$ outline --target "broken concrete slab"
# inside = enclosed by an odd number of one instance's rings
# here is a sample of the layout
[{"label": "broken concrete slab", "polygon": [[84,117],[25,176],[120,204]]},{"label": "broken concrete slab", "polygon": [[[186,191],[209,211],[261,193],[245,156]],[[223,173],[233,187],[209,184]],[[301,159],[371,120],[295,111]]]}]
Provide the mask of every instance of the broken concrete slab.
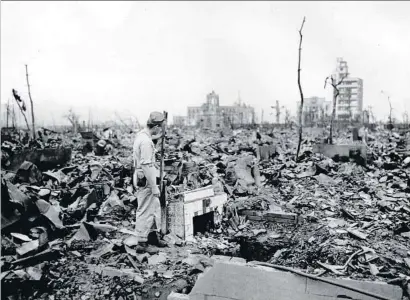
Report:
[{"label": "broken concrete slab", "polygon": [[166,262],[167,258],[166,254],[162,252],[159,253],[148,257],[148,264],[151,265],[155,265],[160,264]]},{"label": "broken concrete slab", "polygon": [[[374,298],[326,283],[309,279],[289,273],[270,269],[263,267],[253,267],[249,265],[244,266],[236,264],[217,262],[212,268],[199,277],[189,296],[189,300],[203,300],[208,299],[221,300],[225,299],[246,300],[283,300],[287,299],[300,300],[318,300],[346,298],[355,299],[370,300]],[[332,281],[338,282],[378,294],[390,299],[401,299],[402,295],[401,287],[380,283],[338,279],[332,279]]]},{"label": "broken concrete slab", "polygon": [[111,250],[114,248],[114,244],[110,242],[102,246],[95,250],[90,253],[90,257],[100,258],[102,256],[113,251]]},{"label": "broken concrete slab", "polygon": [[60,229],[64,227],[64,226],[59,216],[59,212],[55,206],[42,199],[36,200],[36,204],[41,214],[45,216],[56,228]]},{"label": "broken concrete slab", "polygon": [[23,234],[17,233],[12,233],[10,234],[12,237],[25,242],[31,242],[32,240],[31,238]]},{"label": "broken concrete slab", "polygon": [[5,168],[8,170],[16,171],[25,160],[34,164],[41,170],[45,170],[55,168],[63,165],[70,161],[72,153],[72,148],[68,147],[60,147],[58,148],[32,149],[28,149],[22,150],[18,152],[13,153],[9,158],[10,164]]},{"label": "broken concrete slab", "polygon": [[313,152],[323,154],[323,155],[333,159],[333,158],[338,157],[342,158],[343,157],[349,158],[353,157],[358,151],[365,161],[367,160],[367,154],[366,145],[362,144],[346,144],[342,145],[324,144],[315,144],[317,145],[313,145]]},{"label": "broken concrete slab", "polygon": [[31,162],[27,161],[24,161],[20,166],[17,171],[15,179],[19,182],[27,183],[32,184],[37,184],[41,183],[42,179],[42,174],[36,165]]},{"label": "broken concrete slab", "polygon": [[274,211],[268,212],[253,210],[241,210],[237,213],[240,215],[246,215],[249,220],[258,221],[267,221],[275,223],[284,223],[295,224],[298,222],[298,218],[297,214],[278,211]]},{"label": "broken concrete slab", "polygon": [[16,251],[19,257],[23,257],[24,256],[29,255],[34,252],[39,248],[39,240],[35,240],[33,241],[27,242],[17,249]]},{"label": "broken concrete slab", "polygon": [[144,279],[140,276],[141,275],[136,273],[131,269],[119,269],[111,267],[103,267],[95,265],[89,265],[88,267],[90,271],[100,274],[104,276],[113,277],[122,277],[124,276],[134,280],[134,281],[140,283],[138,284],[142,284],[144,283]]},{"label": "broken concrete slab", "polygon": [[168,295],[167,300],[190,300],[189,295],[185,294],[175,293],[176,292],[172,292],[170,293],[172,294]]}]

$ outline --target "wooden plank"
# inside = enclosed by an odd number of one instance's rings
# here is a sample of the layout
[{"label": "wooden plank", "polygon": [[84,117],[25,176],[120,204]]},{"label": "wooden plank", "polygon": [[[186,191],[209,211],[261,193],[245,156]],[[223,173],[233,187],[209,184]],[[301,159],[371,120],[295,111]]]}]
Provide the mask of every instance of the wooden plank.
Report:
[{"label": "wooden plank", "polygon": [[297,215],[295,213],[277,212],[266,212],[264,215],[264,216],[281,219],[290,219],[294,220],[297,219]]}]

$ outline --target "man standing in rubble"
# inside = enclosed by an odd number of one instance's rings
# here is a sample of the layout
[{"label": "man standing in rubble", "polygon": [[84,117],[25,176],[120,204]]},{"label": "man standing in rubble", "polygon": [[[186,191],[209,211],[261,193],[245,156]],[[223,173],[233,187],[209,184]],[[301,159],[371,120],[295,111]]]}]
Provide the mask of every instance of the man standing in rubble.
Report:
[{"label": "man standing in rubble", "polygon": [[133,178],[133,184],[137,191],[137,200],[138,206],[136,214],[136,228],[139,244],[144,249],[148,244],[148,239],[149,235],[154,238],[152,243],[162,246],[163,242],[159,238],[159,231],[161,227],[161,209],[159,197],[160,195],[160,190],[157,184],[157,177],[159,177],[159,171],[155,159],[155,148],[153,140],[162,136],[162,125],[165,119],[163,114],[159,112],[152,112],[149,117],[146,127],[137,133],[133,148],[134,171]]}]

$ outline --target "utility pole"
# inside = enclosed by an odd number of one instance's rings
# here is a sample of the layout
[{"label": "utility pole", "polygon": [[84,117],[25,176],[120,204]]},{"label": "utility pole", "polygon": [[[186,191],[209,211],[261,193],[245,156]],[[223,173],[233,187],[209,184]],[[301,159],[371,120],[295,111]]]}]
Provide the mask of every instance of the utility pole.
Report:
[{"label": "utility pole", "polygon": [[261,126],[263,123],[264,111],[262,108],[261,115]]},{"label": "utility pole", "polygon": [[389,105],[389,118],[388,116],[389,121],[389,125],[388,125],[390,129],[391,130],[392,130],[393,124],[392,116],[392,112],[393,108],[390,100],[390,95],[389,95],[384,91],[382,89],[381,94],[383,94],[387,96],[387,98]]},{"label": "utility pole", "polygon": [[276,101],[276,106],[271,106],[271,108],[276,110],[276,123],[279,124],[280,122],[281,107],[282,108],[286,108],[283,106],[280,107],[279,105],[279,101],[277,99]]},{"label": "utility pole", "polygon": [[28,93],[31,105],[32,124],[33,138],[34,139],[36,139],[35,122],[34,113],[33,100],[32,100],[30,87],[28,75],[28,69],[27,65],[25,65],[26,71],[26,77],[28,89]]}]

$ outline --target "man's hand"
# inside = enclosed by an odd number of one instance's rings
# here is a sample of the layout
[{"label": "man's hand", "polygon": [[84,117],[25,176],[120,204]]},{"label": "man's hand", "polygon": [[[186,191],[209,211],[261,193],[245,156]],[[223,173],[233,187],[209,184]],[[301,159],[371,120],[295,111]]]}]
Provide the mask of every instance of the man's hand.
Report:
[{"label": "man's hand", "polygon": [[152,189],[152,193],[154,197],[159,198],[160,196],[160,191],[157,185],[155,185]]}]

